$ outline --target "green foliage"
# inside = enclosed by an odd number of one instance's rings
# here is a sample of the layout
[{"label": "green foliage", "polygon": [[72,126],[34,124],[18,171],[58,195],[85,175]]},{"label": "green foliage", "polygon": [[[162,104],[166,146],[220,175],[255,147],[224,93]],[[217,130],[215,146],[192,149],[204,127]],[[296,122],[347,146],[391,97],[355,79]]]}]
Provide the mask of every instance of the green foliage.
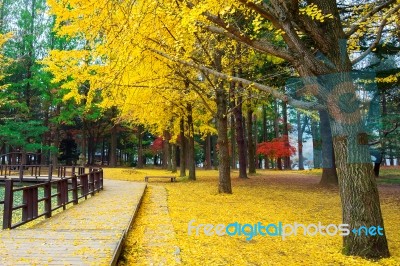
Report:
[{"label": "green foliage", "polygon": [[14,147],[22,147],[26,151],[32,151],[32,152],[45,148],[41,144],[41,135],[49,129],[44,126],[42,122],[33,120],[27,121],[17,121],[9,120],[0,125],[0,142],[10,145]]}]

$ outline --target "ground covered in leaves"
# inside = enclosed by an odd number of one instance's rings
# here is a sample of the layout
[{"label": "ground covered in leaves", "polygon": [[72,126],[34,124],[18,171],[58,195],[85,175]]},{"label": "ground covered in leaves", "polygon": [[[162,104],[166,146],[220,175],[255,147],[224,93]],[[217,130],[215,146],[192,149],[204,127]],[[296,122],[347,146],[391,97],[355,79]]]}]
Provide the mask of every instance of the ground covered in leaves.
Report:
[{"label": "ground covered in leaves", "polygon": [[[179,262],[185,265],[400,265],[400,186],[397,181],[400,176],[400,171],[383,171],[383,181],[378,181],[386,233],[392,257],[375,262],[355,257],[341,255],[341,236],[291,236],[284,240],[280,237],[264,236],[257,235],[248,241],[245,236],[206,236],[202,230],[196,237],[196,229],[192,229],[192,235],[188,235],[188,225],[191,220],[193,225],[206,224],[228,224],[236,222],[243,224],[253,224],[261,222],[265,225],[271,223],[293,224],[295,222],[303,224],[341,224],[340,199],[336,188],[324,189],[318,185],[319,177],[318,171],[288,171],[280,172],[272,171],[262,171],[246,180],[238,180],[236,171],[232,173],[233,195],[221,195],[217,193],[218,171],[197,171],[198,180],[193,182],[178,177],[178,183],[171,183],[166,180],[150,180],[149,186],[164,186],[167,192],[167,201],[170,219],[176,236],[168,239],[171,243],[169,250],[179,257]],[[154,206],[151,199],[154,189],[149,189],[144,198],[142,207],[127,240],[120,264],[124,265],[157,263],[153,258],[162,257],[152,253],[157,252],[157,248],[150,250],[142,247],[148,246],[149,237],[146,237],[146,226],[157,229],[157,212],[160,208]],[[143,181],[145,175],[171,175],[165,170],[139,169],[105,169],[106,178],[111,178],[136,181]],[[169,246],[164,243],[159,247],[160,255],[167,250],[163,247]],[[152,212],[151,221],[148,214]]]}]

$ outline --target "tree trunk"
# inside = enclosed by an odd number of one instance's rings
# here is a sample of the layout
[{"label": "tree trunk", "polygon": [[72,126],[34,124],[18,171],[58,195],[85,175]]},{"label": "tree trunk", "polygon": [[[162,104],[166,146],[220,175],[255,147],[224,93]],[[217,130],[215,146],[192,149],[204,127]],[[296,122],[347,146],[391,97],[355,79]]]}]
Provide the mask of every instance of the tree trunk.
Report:
[{"label": "tree trunk", "polygon": [[299,111],[297,111],[297,122],[298,140],[298,169],[300,170],[304,170],[304,166],[303,149],[303,134],[301,122],[301,115]]},{"label": "tree trunk", "polygon": [[186,139],[184,131],[185,131],[184,123],[184,119],[182,118],[181,117],[180,124],[180,177],[182,177],[186,176]]},{"label": "tree trunk", "polygon": [[239,171],[239,178],[248,178],[247,175],[246,150],[246,146],[244,133],[243,122],[242,101],[242,97],[240,94],[237,98],[237,102],[233,111],[235,117],[235,121],[236,141],[238,149]]},{"label": "tree trunk", "polygon": [[212,169],[211,158],[211,135],[209,134],[207,134],[205,141],[205,168],[206,170],[210,170]]},{"label": "tree trunk", "polygon": [[331,127],[330,123],[329,114],[325,111],[319,111],[320,121],[320,133],[322,141],[322,165],[323,169],[320,184],[325,186],[332,185],[338,185],[338,178],[336,170],[335,155],[333,149],[333,145]]},{"label": "tree trunk", "polygon": [[211,139],[212,153],[212,165],[214,170],[218,170],[219,168],[218,156],[217,145],[218,145],[217,142],[218,136],[213,135],[212,137],[211,135]]},{"label": "tree trunk", "polygon": [[222,83],[216,92],[217,114],[217,125],[218,137],[217,141],[218,149],[219,173],[219,184],[218,189],[219,193],[225,193],[232,194],[230,171],[229,148],[229,144],[227,130],[227,117],[226,113],[227,107],[227,97]]},{"label": "tree trunk", "polygon": [[117,125],[114,125],[111,130],[110,153],[110,164],[108,164],[112,167],[116,167],[117,165],[117,158],[116,154],[117,148]]},{"label": "tree trunk", "polygon": [[253,133],[253,111],[250,106],[248,106],[246,123],[247,125],[248,148],[249,171],[249,174],[255,174],[256,172],[255,150],[255,147]]},{"label": "tree trunk", "polygon": [[171,137],[169,132],[168,131],[164,131],[163,150],[163,168],[166,169],[170,170],[172,169],[171,160],[171,148],[170,141]]},{"label": "tree trunk", "polygon": [[137,132],[138,146],[138,150],[137,167],[138,169],[142,169],[143,167],[143,138],[142,136],[143,132],[143,128],[140,124],[137,128]]},{"label": "tree trunk", "polygon": [[[275,117],[273,123],[274,126],[275,138],[279,138],[280,134],[279,133],[279,129],[278,118],[279,120],[278,111],[278,102],[275,98],[274,103],[274,111]],[[282,170],[282,162],[281,158],[277,158],[276,161],[276,166],[278,170]]]},{"label": "tree trunk", "polygon": [[187,115],[188,123],[188,136],[188,158],[189,180],[196,180],[195,167],[195,157],[194,136],[194,129],[192,113],[192,105],[188,103],[187,107],[188,117]]},{"label": "tree trunk", "polygon": [[[338,168],[339,183],[342,206],[343,223],[349,224],[350,229],[357,229],[363,226],[368,228],[372,226],[380,226],[384,232],[384,226],[379,202],[379,196],[371,163],[349,163],[347,159],[348,155],[349,144],[347,140],[347,136],[338,136],[334,138],[334,145]],[[343,245],[343,252],[347,255],[351,255],[360,256],[368,258],[374,258],[389,257],[386,235],[366,236],[358,236],[351,233],[347,236],[344,236]],[[366,155],[368,153],[359,148],[351,152],[360,156]]]},{"label": "tree trunk", "polygon": [[[339,81],[335,86],[337,95],[333,96],[329,103],[328,107],[331,115],[330,120],[333,138],[334,149],[338,174],[342,208],[343,224],[349,224],[350,229],[359,229],[362,225],[368,228],[373,226],[380,227],[383,232],[385,232],[380,206],[379,196],[371,162],[368,143],[368,137],[364,130],[361,114],[359,109],[352,110],[346,108],[350,107],[352,102],[355,97],[354,86],[346,74],[338,75]],[[380,258],[389,256],[389,252],[385,234],[372,236],[370,235],[357,235],[351,232],[348,236],[344,236],[343,241],[343,252],[347,255],[361,256],[367,258]],[[347,95],[351,93],[351,97],[345,97],[339,98],[340,95]]]},{"label": "tree trunk", "polygon": [[[230,116],[230,142],[231,160],[231,169],[236,169],[237,167],[236,145],[235,122],[234,116],[232,113]],[[230,107],[233,108],[235,107]]]},{"label": "tree trunk", "polygon": [[[221,81],[215,80],[219,83],[216,87],[215,98],[217,109],[216,117],[216,121],[218,136],[217,142],[218,150],[219,174],[219,180],[218,189],[219,193],[224,193],[231,194],[232,192],[230,170],[229,142],[228,135],[227,106],[228,108],[228,96],[224,88],[224,83]],[[217,51],[214,55],[214,62],[216,67],[218,71],[222,71],[222,55],[221,51]]]},{"label": "tree trunk", "polygon": [[[285,142],[285,146],[289,147],[289,138],[288,123],[287,104],[286,102],[283,102],[282,106],[283,120],[283,135],[286,136],[287,136],[287,141]],[[286,156],[282,159],[284,159],[284,166],[285,170],[290,170],[291,168],[290,160],[290,156]],[[304,169],[304,166],[303,167]]]},{"label": "tree trunk", "polygon": [[313,162],[314,168],[318,169],[322,167],[322,153],[321,149],[322,143],[320,134],[318,124],[315,120],[312,120],[311,123],[312,147],[313,145]]},{"label": "tree trunk", "polygon": [[[267,118],[267,110],[265,105],[263,105],[262,108],[262,142],[266,142],[268,139],[268,135]],[[265,169],[269,169],[269,161],[268,157],[264,156],[264,163]]]},{"label": "tree trunk", "polygon": [[177,156],[176,154],[177,146],[174,142],[172,145],[171,143],[171,171],[172,173],[176,173],[177,171]]}]

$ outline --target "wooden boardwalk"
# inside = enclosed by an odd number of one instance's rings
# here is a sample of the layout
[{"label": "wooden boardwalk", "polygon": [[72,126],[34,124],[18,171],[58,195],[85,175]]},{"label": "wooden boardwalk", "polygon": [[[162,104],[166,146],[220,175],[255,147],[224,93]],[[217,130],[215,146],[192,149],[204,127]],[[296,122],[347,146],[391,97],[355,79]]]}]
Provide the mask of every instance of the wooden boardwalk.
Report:
[{"label": "wooden boardwalk", "polygon": [[104,190],[93,197],[27,229],[17,229],[0,231],[0,265],[115,265],[122,247],[122,242],[131,224],[140,204],[146,185],[147,184],[134,182],[106,180],[104,182]]}]

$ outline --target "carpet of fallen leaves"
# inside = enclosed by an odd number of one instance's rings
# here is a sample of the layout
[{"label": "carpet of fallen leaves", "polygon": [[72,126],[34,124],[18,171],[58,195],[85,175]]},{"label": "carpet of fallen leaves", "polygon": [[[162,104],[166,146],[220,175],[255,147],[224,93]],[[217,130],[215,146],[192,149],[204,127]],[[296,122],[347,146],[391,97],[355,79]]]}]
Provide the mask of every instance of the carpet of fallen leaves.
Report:
[{"label": "carpet of fallen leaves", "polygon": [[[176,242],[179,247],[182,264],[187,265],[400,265],[400,186],[395,184],[379,186],[381,203],[385,224],[385,231],[389,244],[391,257],[377,261],[371,261],[356,257],[341,255],[341,236],[292,236],[283,241],[280,237],[258,236],[247,242],[244,236],[224,236],[188,235],[188,222],[194,219],[196,224],[227,224],[235,222],[253,224],[260,221],[264,224],[282,222],[307,224],[320,222],[324,224],[341,224],[340,199],[336,188],[323,188],[318,185],[319,177],[318,172],[274,171],[260,171],[246,180],[237,179],[237,172],[232,172],[233,195],[221,195],[217,193],[218,171],[197,171],[197,181],[188,181],[179,177],[177,183],[171,183],[166,180],[150,180],[151,184],[164,185],[168,193],[168,206],[171,219],[176,235]],[[138,261],[134,258],[146,256],[146,251],[140,248],[144,230],[134,226],[128,238],[124,253],[125,266]],[[105,169],[106,177],[125,180],[143,181],[145,175],[172,175],[164,170],[120,169]],[[147,219],[142,210],[136,220]],[[145,199],[141,209],[145,209],[148,205]],[[157,226],[157,220],[152,220],[152,226]]]}]

